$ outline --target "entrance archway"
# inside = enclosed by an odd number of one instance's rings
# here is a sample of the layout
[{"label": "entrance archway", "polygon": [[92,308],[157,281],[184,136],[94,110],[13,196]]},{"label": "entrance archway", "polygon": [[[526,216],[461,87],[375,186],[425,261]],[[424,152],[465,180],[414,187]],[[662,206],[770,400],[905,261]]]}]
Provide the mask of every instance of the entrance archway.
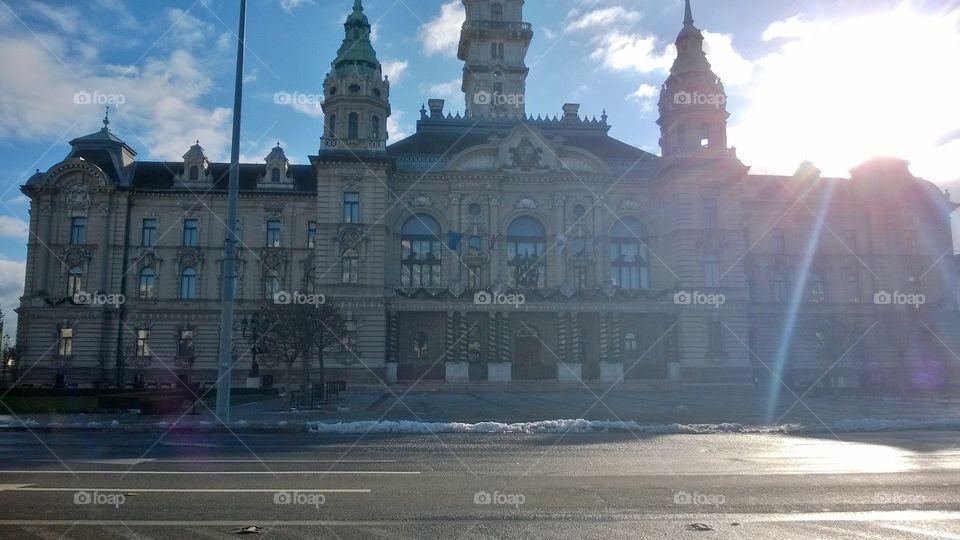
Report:
[{"label": "entrance archway", "polygon": [[512,368],[512,375],[514,380],[529,379],[557,379],[556,363],[549,361],[544,352],[544,346],[537,329],[523,322],[515,335],[514,346],[515,356]]}]

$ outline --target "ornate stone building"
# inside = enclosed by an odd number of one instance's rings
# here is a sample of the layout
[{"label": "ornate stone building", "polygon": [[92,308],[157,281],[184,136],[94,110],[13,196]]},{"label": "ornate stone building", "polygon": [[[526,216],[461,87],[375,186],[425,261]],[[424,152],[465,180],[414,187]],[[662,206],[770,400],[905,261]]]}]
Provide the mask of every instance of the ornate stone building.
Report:
[{"label": "ornate stone building", "polygon": [[[824,178],[808,163],[791,176],[752,175],[727,144],[726,94],[706,57],[689,5],[677,43],[678,56],[662,89],[659,107],[661,157],[609,137],[608,117],[581,118],[578,104],[565,104],[557,117],[529,116],[525,105],[526,53],[534,32],[522,18],[523,0],[468,0],[458,56],[464,61],[465,116],[446,114],[442,99],[422,108],[415,135],[388,145],[390,86],[370,42],[370,24],[357,0],[324,88],[322,144],[307,165],[291,165],[279,145],[259,164],[241,164],[238,320],[284,292],[323,295],[348,317],[348,335],[325,356],[331,376],[357,380],[666,379],[714,381],[748,380],[769,368],[780,376],[818,378],[826,368],[817,332],[800,331],[823,320],[850,323],[854,339],[836,343],[826,365],[839,383],[870,382],[909,367],[921,385],[944,380],[957,360],[945,348],[960,349],[949,214],[957,207],[934,184],[911,176],[905,161],[878,158],[852,170],[852,179]],[[195,380],[215,380],[228,164],[209,162],[198,142],[177,162],[145,162],[104,123],[99,132],[72,140],[69,156],[22,187],[32,201],[27,271],[18,332],[25,380],[49,384],[58,373],[70,384],[133,379],[170,383],[187,372]],[[236,328],[236,354],[247,357],[248,342]],[[263,371],[274,370],[269,351],[260,351]]]}]

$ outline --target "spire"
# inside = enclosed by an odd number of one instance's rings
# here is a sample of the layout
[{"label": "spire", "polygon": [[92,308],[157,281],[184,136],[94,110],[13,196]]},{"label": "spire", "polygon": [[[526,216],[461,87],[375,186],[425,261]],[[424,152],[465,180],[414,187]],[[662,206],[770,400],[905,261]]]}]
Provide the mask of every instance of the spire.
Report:
[{"label": "spire", "polygon": [[684,26],[693,26],[694,22],[690,0],[685,0],[685,11]]},{"label": "spire", "polygon": [[109,126],[110,122],[109,117],[109,106],[106,106],[106,110],[104,119],[103,120],[104,130],[109,130]]}]

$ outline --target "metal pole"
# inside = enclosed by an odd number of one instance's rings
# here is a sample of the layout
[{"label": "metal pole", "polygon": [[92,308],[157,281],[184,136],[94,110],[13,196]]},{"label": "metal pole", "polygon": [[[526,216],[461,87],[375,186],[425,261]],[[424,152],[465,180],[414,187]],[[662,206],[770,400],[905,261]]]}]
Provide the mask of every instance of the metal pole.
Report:
[{"label": "metal pole", "polygon": [[236,281],[235,263],[237,252],[236,224],[238,215],[239,165],[244,47],[246,0],[241,0],[240,9],[233,120],[231,163],[229,175],[227,220],[226,225],[227,233],[223,266],[222,322],[220,333],[217,392],[216,401],[216,414],[219,421],[225,424],[230,422],[230,397],[231,385],[234,312]]}]

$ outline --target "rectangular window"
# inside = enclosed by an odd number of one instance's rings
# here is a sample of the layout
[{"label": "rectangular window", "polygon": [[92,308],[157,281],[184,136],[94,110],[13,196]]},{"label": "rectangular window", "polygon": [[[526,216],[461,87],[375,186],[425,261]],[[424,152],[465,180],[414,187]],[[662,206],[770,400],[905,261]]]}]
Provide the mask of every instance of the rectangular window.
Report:
[{"label": "rectangular window", "polygon": [[72,352],[73,332],[72,328],[60,328],[58,334],[58,356],[63,357],[72,357]]},{"label": "rectangular window", "polygon": [[307,248],[314,248],[316,243],[317,225],[316,221],[308,222],[307,231]]},{"label": "rectangular window", "polygon": [[150,329],[139,329],[135,332],[137,333],[136,348],[136,356],[141,358],[148,357],[151,355],[149,340],[150,340]]},{"label": "rectangular window", "polygon": [[717,200],[714,198],[705,198],[703,201],[703,220],[704,228],[711,229],[716,228],[718,223],[718,211]]},{"label": "rectangular window", "polygon": [[497,82],[493,84],[494,95],[502,95],[504,87],[502,82]]},{"label": "rectangular window", "polygon": [[482,267],[473,265],[468,267],[468,287],[474,290],[478,290],[482,288]]},{"label": "rectangular window", "polygon": [[857,235],[855,230],[847,230],[843,232],[842,240],[845,247],[844,252],[851,251],[849,252],[857,253],[858,249],[857,244]]},{"label": "rectangular window", "polygon": [[183,247],[198,247],[199,243],[199,221],[196,219],[184,219],[183,226],[183,234],[182,243]]},{"label": "rectangular window", "polygon": [[266,247],[281,247],[281,233],[282,229],[280,220],[268,220],[266,227]]},{"label": "rectangular window", "polygon": [[155,218],[144,218],[142,221],[142,225],[141,246],[146,247],[154,247],[158,240],[158,220]]},{"label": "rectangular window", "polygon": [[771,238],[772,246],[774,253],[779,254],[785,254],[786,250],[785,241],[785,235],[783,229],[774,229],[771,233]]},{"label": "rectangular window", "polygon": [[721,277],[719,257],[714,256],[707,256],[704,260],[705,282],[705,287],[716,288],[721,287]]},{"label": "rectangular window", "polygon": [[341,343],[341,352],[348,352],[357,355],[358,331],[358,327],[356,321],[351,321],[349,320],[344,322],[344,334]]},{"label": "rectangular window", "polygon": [[581,290],[587,288],[587,269],[581,266],[577,266],[573,268],[573,281],[576,288]]},{"label": "rectangular window", "polygon": [[194,332],[193,330],[179,330],[177,346],[177,357],[186,359],[194,357],[194,348],[193,344]]},{"label": "rectangular window", "polygon": [[355,224],[360,222],[360,192],[344,192],[343,197],[343,223]]},{"label": "rectangular window", "polygon": [[85,244],[86,240],[86,217],[72,217],[71,220],[70,239],[70,243],[76,245]]}]

